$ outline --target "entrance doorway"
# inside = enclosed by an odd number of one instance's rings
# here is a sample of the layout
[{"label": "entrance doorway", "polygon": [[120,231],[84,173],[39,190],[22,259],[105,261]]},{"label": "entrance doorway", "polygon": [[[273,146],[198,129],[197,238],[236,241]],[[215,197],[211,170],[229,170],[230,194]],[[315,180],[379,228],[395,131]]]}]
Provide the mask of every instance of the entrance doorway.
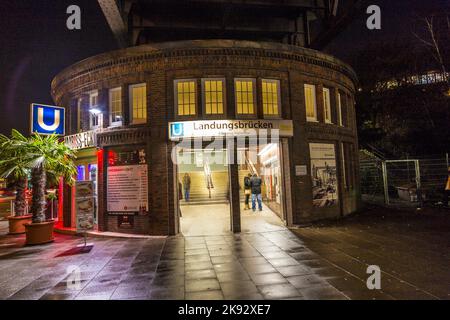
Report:
[{"label": "entrance doorway", "polygon": [[[239,199],[241,232],[260,232],[280,230],[284,229],[285,216],[282,171],[282,164],[280,144],[276,142],[263,144],[252,149],[247,146],[243,148],[237,148],[237,175],[230,175],[231,166],[227,160],[227,149],[211,150],[176,147],[177,162],[176,169],[178,204],[180,219],[180,232],[187,236],[221,235],[230,233],[232,215],[230,201],[230,187],[239,188]],[[262,208],[260,212],[255,200],[256,209],[253,213],[251,189],[246,189],[244,181],[246,177],[251,178],[261,180],[261,192]],[[233,176],[236,181],[230,181],[230,176]],[[248,210],[245,202],[248,196]]]},{"label": "entrance doorway", "polygon": [[227,153],[225,149],[218,150],[177,148],[177,175],[180,213],[180,220],[181,232],[186,235],[212,235],[225,233],[230,231],[229,178],[228,165],[226,159]]},{"label": "entrance doorway", "polygon": [[[77,170],[76,179],[78,181],[92,181],[94,189],[94,225],[96,229],[98,226],[98,195],[97,191],[98,179],[98,168],[97,159],[79,160],[76,166]],[[75,208],[75,188],[73,185],[72,190],[72,208]],[[72,221],[72,226],[75,226],[76,213],[73,210],[71,219]]]},{"label": "entrance doorway", "polygon": [[[261,144],[253,148],[245,148],[238,150],[239,164],[239,179],[241,203],[241,220],[242,232],[254,232],[273,231],[283,229],[284,223],[284,200],[281,162],[281,155],[279,142],[271,143]],[[252,188],[252,181],[258,182],[258,180],[262,181],[260,189],[261,209],[259,211],[258,196],[255,192],[259,191],[258,188]],[[245,185],[249,178],[250,186]]]}]

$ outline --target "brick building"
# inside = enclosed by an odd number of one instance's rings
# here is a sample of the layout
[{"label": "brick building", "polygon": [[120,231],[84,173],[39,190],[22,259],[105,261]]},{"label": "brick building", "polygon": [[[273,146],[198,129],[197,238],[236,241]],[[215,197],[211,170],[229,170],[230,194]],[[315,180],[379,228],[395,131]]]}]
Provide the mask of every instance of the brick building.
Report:
[{"label": "brick building", "polygon": [[[69,67],[56,76],[52,83],[52,94],[56,103],[66,108],[66,141],[77,150],[78,179],[95,181],[96,205],[96,224],[99,231],[107,231],[159,235],[177,234],[182,231],[181,222],[193,207],[215,204],[226,205],[229,210],[230,229],[235,232],[241,231],[241,216],[245,196],[244,177],[249,174],[260,176],[263,182],[262,197],[264,207],[287,225],[297,225],[321,219],[341,217],[357,210],[359,203],[359,185],[354,97],[356,77],[351,68],[333,57],[306,47],[311,42],[310,35],[303,31],[287,35],[279,31],[272,34],[277,39],[255,39],[255,32],[236,34],[237,27],[197,41],[199,29],[176,33],[177,39],[155,37],[155,23],[142,24],[137,33],[131,21],[144,22],[152,17],[136,19],[135,15],[154,2],[137,1],[141,6],[128,8],[131,39],[125,40],[116,20],[107,1],[99,1],[110,24],[115,27],[119,42],[130,41],[123,48],[86,59]],[[64,227],[75,227],[74,188],[64,187],[64,209],[62,218]],[[249,131],[259,137],[267,133],[268,140],[260,141],[251,151]],[[302,8],[298,14],[307,20],[305,13],[318,8]],[[189,176],[189,194],[185,193],[185,175]],[[211,145],[213,141],[219,142],[211,154]],[[184,28],[183,22],[173,28]],[[225,33],[228,40],[219,39]],[[183,157],[192,161],[179,161]]]}]

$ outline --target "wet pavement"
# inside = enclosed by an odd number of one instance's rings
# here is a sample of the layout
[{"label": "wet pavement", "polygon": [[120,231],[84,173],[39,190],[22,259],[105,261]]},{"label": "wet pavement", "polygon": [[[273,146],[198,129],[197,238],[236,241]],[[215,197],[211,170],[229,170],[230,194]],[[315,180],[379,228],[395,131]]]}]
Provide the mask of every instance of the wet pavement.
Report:
[{"label": "wet pavement", "polygon": [[[83,239],[65,235],[57,235],[54,243],[47,245],[24,247],[24,236],[6,236],[6,222],[0,222],[0,299],[450,299],[450,227],[449,216],[414,215],[385,217],[377,211],[336,223],[298,229],[293,232],[287,229],[262,232],[205,236],[183,236],[143,239],[97,238],[88,239],[95,245],[89,253],[63,256],[58,256],[81,243]],[[368,290],[366,286],[366,267],[371,264],[378,265],[382,271],[381,290]]]},{"label": "wet pavement", "polygon": [[[215,235],[225,235],[229,234],[230,226],[230,209],[228,204],[211,204],[207,205],[181,205],[182,216],[180,220],[181,227],[181,231],[184,236]],[[269,231],[280,231],[285,230],[284,224],[278,216],[265,205],[263,206],[263,210],[254,212],[251,210],[245,210],[243,204],[241,207],[241,229],[243,233],[261,233]]]}]

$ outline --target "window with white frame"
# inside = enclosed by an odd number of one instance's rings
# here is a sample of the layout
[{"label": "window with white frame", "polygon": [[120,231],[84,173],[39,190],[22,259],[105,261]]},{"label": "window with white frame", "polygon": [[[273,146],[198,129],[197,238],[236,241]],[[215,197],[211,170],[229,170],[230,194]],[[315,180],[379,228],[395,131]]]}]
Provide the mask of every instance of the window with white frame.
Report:
[{"label": "window with white frame", "polygon": [[330,90],[327,88],[323,88],[323,96],[324,114],[324,119],[325,123],[332,123],[331,107],[330,96]]},{"label": "window with white frame", "polygon": [[280,116],[280,80],[262,79],[262,98],[263,112],[264,116]]},{"label": "window with white frame", "polygon": [[136,84],[129,87],[129,93],[130,115],[130,124],[141,124],[147,122],[147,91],[145,82],[140,84]]},{"label": "window with white frame", "polygon": [[337,95],[337,118],[338,124],[339,126],[343,126],[342,108],[342,96],[340,92],[338,92]]},{"label": "window with white frame", "polygon": [[236,111],[237,115],[252,115],[256,114],[256,98],[255,89],[256,91],[255,79],[243,78],[236,78],[234,82],[235,84],[235,89]]},{"label": "window with white frame", "polygon": [[175,96],[176,114],[179,116],[191,116],[196,115],[197,101],[197,83],[195,79],[188,79],[184,80],[175,80],[174,84],[175,90]]},{"label": "window with white frame", "polygon": [[77,101],[77,124],[76,129],[77,133],[80,132],[81,132],[82,128],[81,117],[82,99],[80,98],[78,98]]},{"label": "window with white frame", "polygon": [[110,89],[109,92],[109,101],[110,121],[110,125],[113,126],[122,125],[122,91],[121,87],[117,87],[119,88]]},{"label": "window with white frame", "polygon": [[307,121],[317,121],[317,115],[316,94],[316,90],[315,85],[307,84],[304,85],[305,103],[306,115]]},{"label": "window with white frame", "polygon": [[94,91],[89,94],[89,105],[90,125],[90,129],[97,129],[102,127],[103,121],[103,116],[101,110],[99,109],[98,102],[98,91]]},{"label": "window with white frame", "polygon": [[225,79],[202,79],[203,102],[204,106],[204,115],[219,115],[224,114],[225,98]]}]

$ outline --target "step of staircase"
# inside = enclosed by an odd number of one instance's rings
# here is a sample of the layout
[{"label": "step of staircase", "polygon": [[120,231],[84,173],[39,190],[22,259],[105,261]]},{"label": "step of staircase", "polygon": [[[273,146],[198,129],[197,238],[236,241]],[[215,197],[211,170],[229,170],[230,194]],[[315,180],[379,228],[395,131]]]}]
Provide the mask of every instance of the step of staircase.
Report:
[{"label": "step of staircase", "polygon": [[183,201],[185,200],[180,201],[180,205],[183,206],[200,205],[219,204],[227,204],[230,202],[226,199],[221,199],[223,200],[217,199],[209,199],[205,200],[192,200],[188,202]]}]

